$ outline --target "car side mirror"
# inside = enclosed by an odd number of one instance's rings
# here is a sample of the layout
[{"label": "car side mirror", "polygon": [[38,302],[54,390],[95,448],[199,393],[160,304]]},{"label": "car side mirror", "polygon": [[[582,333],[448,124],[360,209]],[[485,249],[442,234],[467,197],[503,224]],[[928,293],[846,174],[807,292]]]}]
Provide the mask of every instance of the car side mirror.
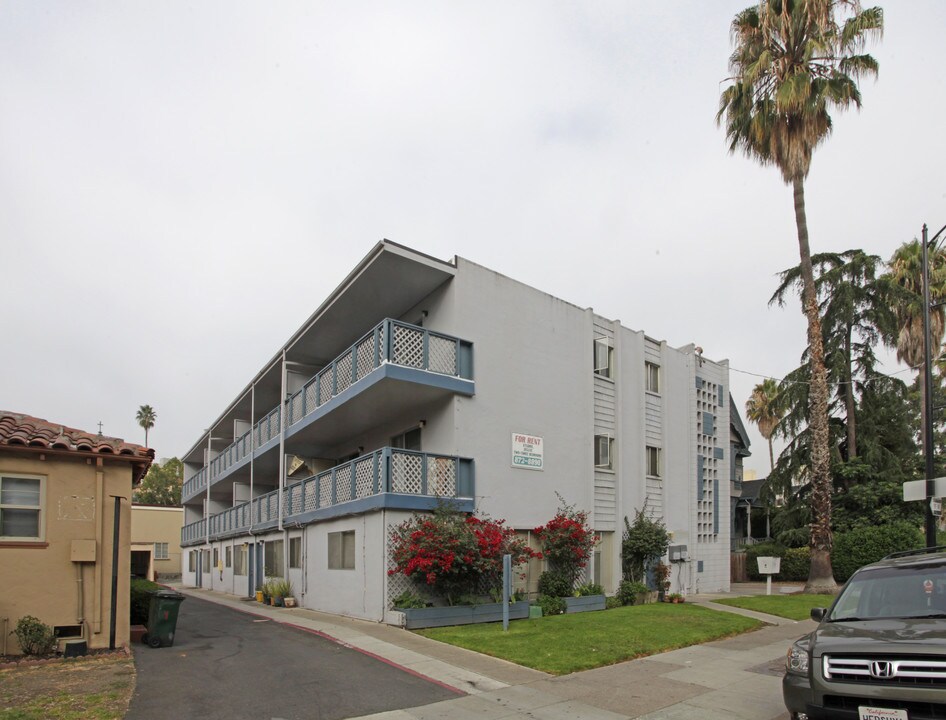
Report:
[{"label": "car side mirror", "polygon": [[815,621],[819,623],[823,619],[827,612],[826,608],[821,607],[817,607],[810,610],[810,618]]}]

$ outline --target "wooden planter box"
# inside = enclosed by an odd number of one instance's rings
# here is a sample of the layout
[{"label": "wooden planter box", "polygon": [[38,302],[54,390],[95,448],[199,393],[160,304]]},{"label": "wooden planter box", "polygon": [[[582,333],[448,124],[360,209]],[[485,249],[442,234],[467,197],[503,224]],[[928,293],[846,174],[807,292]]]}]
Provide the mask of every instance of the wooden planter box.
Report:
[{"label": "wooden planter box", "polygon": [[605,595],[588,595],[590,596],[570,597],[566,597],[566,614],[602,610],[606,609],[606,600]]},{"label": "wooden planter box", "polygon": [[[502,621],[503,615],[502,603],[489,603],[480,605],[464,606],[453,606],[418,608],[397,609],[404,614],[406,629],[414,629]],[[509,604],[509,620],[529,618],[529,604],[526,600]]]}]

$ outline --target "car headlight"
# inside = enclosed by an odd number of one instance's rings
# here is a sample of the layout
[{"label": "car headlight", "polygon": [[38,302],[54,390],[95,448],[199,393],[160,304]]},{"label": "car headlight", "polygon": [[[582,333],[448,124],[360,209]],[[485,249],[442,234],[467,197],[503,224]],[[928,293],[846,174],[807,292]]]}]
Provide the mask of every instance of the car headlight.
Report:
[{"label": "car headlight", "polygon": [[789,648],[786,657],[786,668],[787,672],[797,674],[807,675],[809,670],[809,656],[806,647],[797,642]]}]

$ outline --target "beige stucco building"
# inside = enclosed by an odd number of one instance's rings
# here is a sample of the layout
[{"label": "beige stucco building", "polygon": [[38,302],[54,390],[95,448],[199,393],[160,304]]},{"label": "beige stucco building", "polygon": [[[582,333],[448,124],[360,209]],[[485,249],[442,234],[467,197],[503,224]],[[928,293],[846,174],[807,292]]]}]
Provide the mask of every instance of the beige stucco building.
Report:
[{"label": "beige stucco building", "polygon": [[144,476],[153,459],[153,450],[114,438],[88,433],[19,413],[0,411],[0,565],[4,579],[0,586],[0,653],[19,653],[15,636],[10,634],[20,617],[30,615],[55,628],[59,640],[84,639],[90,648],[116,647],[129,644],[129,594],[132,487]]},{"label": "beige stucco building", "polygon": [[180,539],[183,522],[183,508],[133,504],[131,522],[131,574],[157,582],[180,579],[181,575],[181,552]]}]

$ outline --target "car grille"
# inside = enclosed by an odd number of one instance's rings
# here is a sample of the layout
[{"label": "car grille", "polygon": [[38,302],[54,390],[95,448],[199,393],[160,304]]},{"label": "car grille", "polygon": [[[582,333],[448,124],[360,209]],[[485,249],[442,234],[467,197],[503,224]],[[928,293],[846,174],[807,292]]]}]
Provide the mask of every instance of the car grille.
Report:
[{"label": "car grille", "polygon": [[940,659],[936,656],[921,656],[915,657],[889,656],[856,657],[848,656],[823,656],[823,673],[825,678],[837,682],[862,683],[866,684],[917,687],[946,687],[946,658]]},{"label": "car grille", "polygon": [[875,698],[865,698],[829,695],[823,697],[823,705],[826,710],[845,711],[856,713],[859,706],[882,707],[888,709],[899,709],[906,710],[911,720],[946,720],[946,705],[933,703],[915,702]]}]

